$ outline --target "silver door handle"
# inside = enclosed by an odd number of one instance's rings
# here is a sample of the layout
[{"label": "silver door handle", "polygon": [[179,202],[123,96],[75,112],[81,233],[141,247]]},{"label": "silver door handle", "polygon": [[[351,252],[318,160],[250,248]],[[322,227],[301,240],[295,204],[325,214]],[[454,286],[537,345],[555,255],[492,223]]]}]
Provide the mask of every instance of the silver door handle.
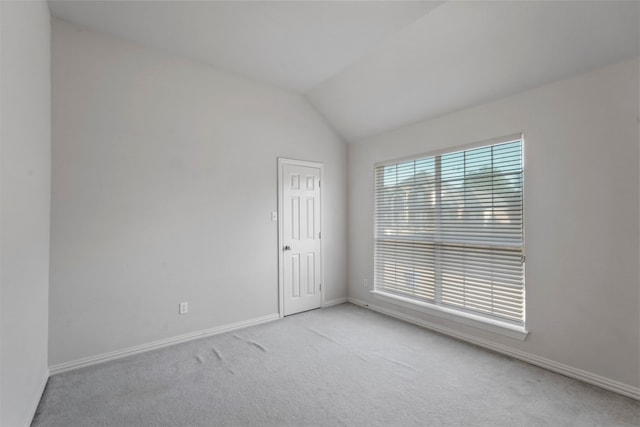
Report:
[{"label": "silver door handle", "polygon": [[291,250],[291,246],[287,245],[285,246],[284,246],[283,250],[286,251],[287,251]]}]

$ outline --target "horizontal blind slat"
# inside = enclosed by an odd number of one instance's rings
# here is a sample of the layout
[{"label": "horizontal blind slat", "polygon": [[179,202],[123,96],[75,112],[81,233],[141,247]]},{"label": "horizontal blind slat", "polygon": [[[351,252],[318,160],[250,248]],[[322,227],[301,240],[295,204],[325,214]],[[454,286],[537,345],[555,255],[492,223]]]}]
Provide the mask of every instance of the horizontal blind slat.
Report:
[{"label": "horizontal blind slat", "polygon": [[374,256],[375,288],[421,301],[441,304],[519,323],[524,321],[523,246],[523,185],[522,140],[515,140],[493,145],[375,167],[375,213]]}]

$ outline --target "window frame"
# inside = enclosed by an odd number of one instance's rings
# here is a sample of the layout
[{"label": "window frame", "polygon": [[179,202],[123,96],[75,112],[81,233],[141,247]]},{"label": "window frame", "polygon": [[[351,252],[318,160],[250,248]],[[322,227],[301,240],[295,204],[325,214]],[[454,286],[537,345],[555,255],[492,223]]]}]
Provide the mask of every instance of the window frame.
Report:
[{"label": "window frame", "polygon": [[[374,205],[373,213],[374,217],[373,226],[373,254],[374,276],[372,289],[370,293],[375,297],[398,306],[481,329],[524,341],[529,333],[526,327],[526,296],[524,255],[525,251],[525,178],[525,139],[523,133],[517,133],[496,138],[435,150],[420,154],[376,162],[373,167],[374,175],[373,179]],[[377,281],[377,259],[376,254],[379,238],[377,230],[378,224],[378,210],[377,200],[378,196],[377,177],[377,171],[379,167],[402,164],[401,163],[431,158],[435,159],[444,155],[454,153],[502,144],[519,140],[521,144],[522,180],[521,194],[522,200],[522,242],[521,247],[523,256],[522,268],[523,318],[522,323],[512,322],[506,319],[483,315],[463,308],[456,308],[438,303],[433,303],[376,289]],[[434,282],[434,293],[442,292],[442,283]],[[442,177],[438,176],[435,180],[435,184],[438,191],[442,183]],[[407,218],[411,214],[407,213]]]}]

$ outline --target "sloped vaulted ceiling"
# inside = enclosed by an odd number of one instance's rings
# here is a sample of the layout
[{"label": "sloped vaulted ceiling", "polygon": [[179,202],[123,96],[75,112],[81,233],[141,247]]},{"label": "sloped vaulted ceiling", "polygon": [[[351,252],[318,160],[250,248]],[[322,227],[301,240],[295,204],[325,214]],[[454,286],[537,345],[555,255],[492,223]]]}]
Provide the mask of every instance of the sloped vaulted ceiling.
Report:
[{"label": "sloped vaulted ceiling", "polygon": [[375,48],[385,39],[437,6],[439,2],[399,2],[267,1],[72,1],[49,0],[50,10],[54,16],[84,25],[90,28],[133,40],[168,52],[185,56],[255,79],[298,92],[303,93],[336,74]]},{"label": "sloped vaulted ceiling", "polygon": [[353,141],[409,123],[485,102],[640,54],[640,2],[634,1],[433,2],[375,1],[339,2],[215,1],[102,1],[82,2],[49,0],[50,10],[54,16],[139,42],[171,53],[178,54],[305,95],[347,141]]},{"label": "sloped vaulted ceiling", "polygon": [[571,2],[553,1],[517,2],[449,2],[391,36],[368,55],[313,89],[306,95],[347,140],[355,140],[399,126],[493,100],[546,83],[639,55],[640,19],[639,2]]}]

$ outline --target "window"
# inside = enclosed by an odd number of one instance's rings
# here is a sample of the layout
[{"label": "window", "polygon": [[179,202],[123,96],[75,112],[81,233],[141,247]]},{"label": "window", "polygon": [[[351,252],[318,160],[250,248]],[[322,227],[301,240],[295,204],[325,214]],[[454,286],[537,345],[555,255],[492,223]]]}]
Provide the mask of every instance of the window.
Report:
[{"label": "window", "polygon": [[473,318],[523,327],[525,318],[524,301],[523,165],[522,136],[518,135],[471,148],[403,161],[379,164],[375,168],[375,271],[374,292],[383,295],[465,316],[471,314]]}]

